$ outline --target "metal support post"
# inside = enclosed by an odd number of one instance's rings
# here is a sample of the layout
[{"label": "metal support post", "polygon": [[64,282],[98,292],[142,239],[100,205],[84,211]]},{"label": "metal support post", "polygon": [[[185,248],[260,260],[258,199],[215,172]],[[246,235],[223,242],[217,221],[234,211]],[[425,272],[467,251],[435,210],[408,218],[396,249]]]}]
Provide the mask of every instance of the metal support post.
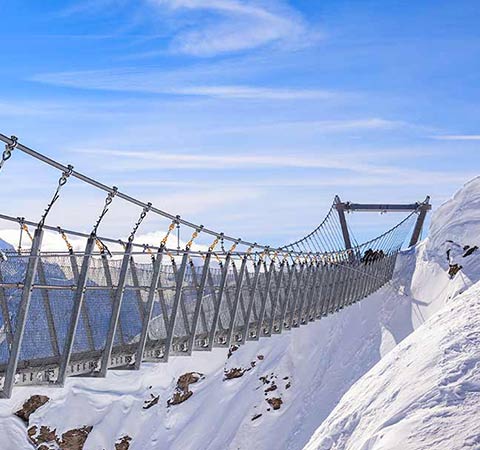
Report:
[{"label": "metal support post", "polygon": [[252,313],[255,300],[255,296],[257,289],[260,273],[261,267],[262,265],[260,261],[258,261],[255,266],[254,278],[253,281],[252,286],[250,286],[250,297],[248,306],[247,311],[247,317],[243,331],[241,343],[244,344],[249,336],[250,325],[250,321]]},{"label": "metal support post", "polygon": [[[270,290],[272,281],[275,271],[275,265],[273,261],[272,261],[266,278],[265,289],[263,296],[258,319],[256,326],[256,334],[254,340],[259,340],[261,333],[262,328],[266,309],[266,305],[270,296]],[[260,294],[262,292],[259,290]]]},{"label": "metal support post", "polygon": [[116,331],[119,326],[119,321],[126,281],[132,250],[132,242],[127,242],[124,255],[122,262],[118,281],[118,285],[115,291],[112,308],[112,312],[106,339],[105,348],[102,354],[100,370],[98,376],[105,377],[108,369],[113,348]]},{"label": "metal support post", "polygon": [[230,322],[228,330],[226,346],[230,347],[233,335],[236,317],[238,312],[239,304],[243,286],[243,283],[247,266],[247,257],[245,256],[242,261],[240,269],[240,273],[239,278],[237,281],[234,302],[233,307],[233,311],[231,315]]},{"label": "metal support post", "polygon": [[65,382],[67,369],[73,349],[76,332],[81,312],[84,308],[84,304],[85,288],[87,283],[89,266],[92,253],[95,242],[95,239],[92,235],[87,241],[85,252],[82,263],[81,270],[78,277],[77,286],[73,298],[73,304],[69,327],[66,338],[65,345],[60,361],[57,383],[63,386],[64,382]]},{"label": "metal support post", "polygon": [[163,359],[166,363],[168,361],[169,355],[172,349],[176,321],[179,310],[179,307],[182,301],[183,291],[183,287],[189,255],[189,251],[187,249],[183,255],[181,265],[179,270],[176,274],[176,287],[174,300],[172,308],[170,315],[169,325],[167,331],[167,335],[165,343],[165,351]]},{"label": "metal support post", "polygon": [[282,333],[283,329],[285,325],[286,317],[288,310],[289,302],[291,295],[295,273],[295,265],[289,266],[287,262],[287,270],[289,274],[286,289],[284,293],[284,300],[282,304],[282,308],[280,316],[278,333]]},{"label": "metal support post", "polygon": [[32,286],[34,282],[40,256],[40,250],[43,237],[43,229],[39,227],[35,231],[23,285],[22,294],[15,325],[15,330],[5,374],[3,390],[0,394],[1,398],[10,398],[15,380],[16,373],[27,320],[31,297],[32,290]]},{"label": "metal support post", "polygon": [[273,330],[277,308],[277,306],[280,301],[280,297],[282,289],[283,276],[285,267],[285,262],[281,262],[280,267],[279,273],[277,279],[277,285],[272,307],[271,310],[271,314],[269,326],[268,331],[266,334],[270,336],[273,332]]},{"label": "metal support post", "polygon": [[[201,279],[200,284],[197,291],[197,297],[193,319],[192,324],[190,337],[188,343],[188,349],[189,355],[193,351],[198,322],[203,306],[202,304],[204,296],[205,287],[211,259],[212,253],[208,252],[205,258],[203,266]],[[194,270],[194,268],[191,269]]]},{"label": "metal support post", "polygon": [[215,337],[218,325],[221,308],[222,303],[224,298],[224,294],[231,257],[230,253],[228,253],[225,259],[221,278],[220,282],[219,291],[217,299],[217,303],[215,307],[212,325],[209,335],[208,350],[212,349],[214,345]]},{"label": "metal support post", "polygon": [[135,356],[134,369],[139,370],[142,362],[148,335],[148,328],[151,320],[155,298],[158,288],[160,278],[164,249],[162,245],[158,251],[153,266],[153,271],[152,278],[148,294],[147,302],[143,319],[142,328],[138,345]]},{"label": "metal support post", "polygon": [[340,201],[340,197],[336,196],[335,201],[335,206],[337,210],[341,227],[343,237],[345,245],[345,248],[348,250],[352,248],[351,240],[350,237],[346,220],[344,204]]}]

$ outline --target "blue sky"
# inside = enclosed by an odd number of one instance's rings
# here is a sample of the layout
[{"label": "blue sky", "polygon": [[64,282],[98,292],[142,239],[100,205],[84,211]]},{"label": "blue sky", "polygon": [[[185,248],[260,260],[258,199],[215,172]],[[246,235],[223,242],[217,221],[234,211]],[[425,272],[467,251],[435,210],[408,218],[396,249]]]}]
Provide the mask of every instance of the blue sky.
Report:
[{"label": "blue sky", "polygon": [[[281,244],[307,232],[321,220],[335,194],[356,202],[412,202],[430,195],[437,206],[469,179],[478,174],[480,137],[479,127],[480,7],[477,1],[326,1],[166,0],[5,1],[1,1],[0,133],[18,135],[22,142],[98,179],[191,220],[246,239]],[[57,174],[16,153],[0,176],[2,212],[38,219],[55,186]],[[89,231],[104,198],[77,182],[69,183],[62,198],[53,211],[50,222]],[[117,202],[101,232],[123,237],[137,219],[138,210]],[[398,220],[399,216],[357,215],[350,217],[359,239],[366,238]],[[145,223],[145,233],[164,228],[167,224],[153,218]]]}]

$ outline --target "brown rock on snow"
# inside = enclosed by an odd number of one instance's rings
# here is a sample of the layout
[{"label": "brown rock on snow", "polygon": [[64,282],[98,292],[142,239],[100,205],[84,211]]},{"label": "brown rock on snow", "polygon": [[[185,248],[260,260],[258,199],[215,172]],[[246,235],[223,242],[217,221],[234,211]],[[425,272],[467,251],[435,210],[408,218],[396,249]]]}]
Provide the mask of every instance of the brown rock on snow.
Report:
[{"label": "brown rock on snow", "polygon": [[461,265],[455,264],[450,264],[448,273],[451,279],[453,279],[458,272],[463,268]]},{"label": "brown rock on snow", "polygon": [[159,396],[154,396],[153,394],[149,394],[151,395],[151,399],[149,400],[145,400],[144,403],[143,409],[146,410],[152,407],[157,404],[158,404],[159,398]]},{"label": "brown rock on snow", "polygon": [[271,383],[273,384],[265,390],[265,393],[271,392],[276,390],[277,389],[277,385],[275,383]]},{"label": "brown rock on snow", "polygon": [[132,439],[130,436],[126,435],[122,437],[121,436],[120,441],[119,441],[115,443],[115,450],[128,450],[130,446],[130,443]]},{"label": "brown rock on snow", "polygon": [[92,426],[85,426],[78,429],[73,429],[66,432],[62,434],[62,439],[60,443],[60,448],[63,450],[83,450],[85,442],[93,428]]},{"label": "brown rock on snow", "polygon": [[177,382],[177,388],[178,388],[184,391],[188,390],[190,384],[193,384],[197,382],[202,378],[203,374],[196,372],[190,372],[184,374],[180,376]]},{"label": "brown rock on snow", "polygon": [[269,384],[270,382],[267,377],[268,376],[262,376],[258,378],[260,379],[258,380],[262,381],[263,384]]},{"label": "brown rock on snow", "polygon": [[234,352],[239,349],[239,346],[237,345],[232,345],[231,347],[230,345],[229,351],[227,357],[227,359],[231,357]]},{"label": "brown rock on snow", "polygon": [[46,449],[50,448],[49,444],[56,444],[59,450],[83,450],[85,442],[87,439],[89,434],[93,428],[92,426],[87,426],[77,429],[73,429],[63,433],[61,439],[56,434],[56,429],[52,430],[48,427],[42,425],[38,434],[37,433],[38,428],[35,426],[29,428],[27,432],[30,439],[37,446],[37,450]]},{"label": "brown rock on snow", "polygon": [[38,409],[49,401],[49,397],[41,395],[32,395],[29,399],[25,401],[21,409],[14,413],[17,416],[21,419],[28,425],[30,415],[34,413]]},{"label": "brown rock on snow", "polygon": [[192,396],[193,392],[189,390],[189,385],[198,382],[203,376],[203,374],[196,372],[191,372],[181,375],[178,379],[176,388],[172,396],[172,398],[167,401],[167,406],[171,406],[176,405],[182,403]]},{"label": "brown rock on snow", "polygon": [[283,403],[282,399],[280,398],[268,398],[270,399],[266,399],[266,400],[274,410],[276,410],[280,409],[280,408]]},{"label": "brown rock on snow", "polygon": [[170,406],[177,405],[184,402],[185,401],[193,395],[193,391],[182,392],[176,391],[172,396],[172,398],[167,401],[167,406]]},{"label": "brown rock on snow", "polygon": [[233,368],[229,370],[224,372],[224,381],[227,380],[238,378],[242,377],[244,374],[246,370],[241,368]]},{"label": "brown rock on snow", "polygon": [[31,426],[27,431],[27,433],[30,439],[33,440],[33,437],[36,435],[37,431],[37,427],[35,426]]},{"label": "brown rock on snow", "polygon": [[47,443],[58,443],[56,432],[56,429],[52,430],[48,427],[44,426],[41,426],[39,432],[37,426],[32,426],[26,431],[32,443],[39,445]]},{"label": "brown rock on snow", "polygon": [[473,254],[474,252],[478,250],[478,246],[472,246],[474,247],[466,246],[464,248],[465,253],[463,255],[464,258],[469,256]]}]

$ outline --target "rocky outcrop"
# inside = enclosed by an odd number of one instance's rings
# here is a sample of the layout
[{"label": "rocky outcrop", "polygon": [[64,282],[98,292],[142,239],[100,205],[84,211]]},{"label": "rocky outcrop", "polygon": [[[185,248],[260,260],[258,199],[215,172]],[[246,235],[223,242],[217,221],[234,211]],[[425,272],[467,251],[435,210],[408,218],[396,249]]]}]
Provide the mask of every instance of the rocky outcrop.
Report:
[{"label": "rocky outcrop", "polygon": [[180,376],[177,381],[177,385],[171,399],[167,400],[167,406],[177,405],[185,401],[193,395],[193,392],[189,390],[189,385],[197,382],[203,378],[203,374],[196,372],[189,372]]},{"label": "rocky outcrop", "polygon": [[41,395],[33,395],[27,400],[26,400],[21,409],[15,412],[15,415],[22,419],[28,426],[30,415],[32,414],[38,409],[49,401],[49,397]]}]

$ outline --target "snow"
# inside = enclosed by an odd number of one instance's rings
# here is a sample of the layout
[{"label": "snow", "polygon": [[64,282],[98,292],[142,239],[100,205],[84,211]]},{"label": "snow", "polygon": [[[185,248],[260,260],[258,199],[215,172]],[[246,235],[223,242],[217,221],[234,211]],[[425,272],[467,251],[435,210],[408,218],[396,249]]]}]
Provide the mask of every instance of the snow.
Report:
[{"label": "snow", "polygon": [[[29,387],[15,388],[12,399],[0,401],[0,430],[5,448],[30,449],[24,424],[12,414],[33,394],[46,394],[52,399],[31,416],[30,425],[44,425],[57,429],[57,434],[86,425],[94,425],[84,447],[89,450],[113,449],[115,441],[127,434],[132,437],[130,450],[163,449],[181,450],[270,449],[301,449],[310,441],[307,448],[384,449],[398,449],[395,439],[400,435],[410,440],[401,447],[416,448],[414,430],[420,430],[419,437],[432,448],[456,449],[457,441],[450,441],[451,447],[432,444],[434,437],[450,434],[477,449],[473,409],[478,398],[478,332],[474,329],[479,316],[478,300],[480,272],[480,250],[465,258],[463,246],[479,244],[480,228],[480,178],[469,183],[452,199],[434,213],[429,238],[400,256],[393,282],[365,300],[332,316],[274,337],[247,343],[227,358],[227,351],[195,352],[192,357],[172,357],[168,364],[145,364],[140,371],[109,371],[106,379],[69,378],[64,388]],[[179,376],[192,371],[204,373],[204,378],[190,387],[194,394],[183,404],[167,407]],[[451,263],[459,263],[464,267],[452,280],[447,273],[449,265],[445,252],[450,249]],[[224,381],[224,371],[233,368],[249,369],[239,378]],[[273,411],[265,399],[279,397],[284,401],[279,410]],[[151,394],[160,396],[158,404],[144,411],[144,402],[151,399]],[[277,390],[264,394],[269,385],[259,379],[265,376],[276,383]],[[471,434],[461,431],[469,425]]]},{"label": "snow", "polygon": [[456,297],[444,308],[430,319],[392,351],[364,377],[350,389],[329,417],[317,431],[305,450],[335,449],[382,450],[400,448],[404,450],[455,449],[480,449],[480,331],[477,326],[480,315],[480,282]]}]

